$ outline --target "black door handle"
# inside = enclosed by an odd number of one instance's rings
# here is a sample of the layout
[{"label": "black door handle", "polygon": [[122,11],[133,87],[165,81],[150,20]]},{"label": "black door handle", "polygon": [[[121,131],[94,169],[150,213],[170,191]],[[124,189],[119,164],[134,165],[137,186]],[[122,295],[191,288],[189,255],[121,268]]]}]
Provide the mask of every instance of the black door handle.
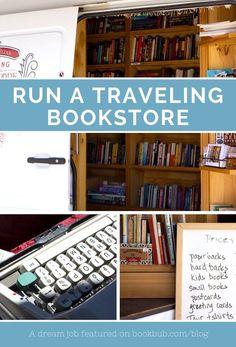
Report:
[{"label": "black door handle", "polygon": [[28,157],[27,160],[28,163],[33,164],[41,164],[58,165],[62,165],[66,163],[66,159],[65,158],[55,157],[42,158],[32,157]]}]

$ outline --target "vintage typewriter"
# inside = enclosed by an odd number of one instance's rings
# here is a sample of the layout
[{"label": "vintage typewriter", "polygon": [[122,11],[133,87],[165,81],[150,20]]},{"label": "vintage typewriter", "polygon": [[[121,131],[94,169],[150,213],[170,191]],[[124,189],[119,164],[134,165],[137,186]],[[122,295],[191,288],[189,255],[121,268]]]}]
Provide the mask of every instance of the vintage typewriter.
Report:
[{"label": "vintage typewriter", "polygon": [[0,318],[5,319],[84,319],[116,319],[116,292],[117,242],[118,232],[116,215],[102,214],[104,215],[88,215],[78,220],[72,218],[66,223],[60,223],[31,240],[27,247],[0,264]]}]

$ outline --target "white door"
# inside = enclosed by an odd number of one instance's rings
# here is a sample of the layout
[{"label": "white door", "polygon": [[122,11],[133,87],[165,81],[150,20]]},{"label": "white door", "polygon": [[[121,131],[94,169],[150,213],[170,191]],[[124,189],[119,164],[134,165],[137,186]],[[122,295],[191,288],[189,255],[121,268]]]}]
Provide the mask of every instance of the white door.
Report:
[{"label": "white door", "polygon": [[[70,137],[69,133],[41,132],[0,133],[0,209],[16,209],[44,211],[63,211],[71,209],[70,200]],[[0,16],[0,79],[9,78],[72,78],[73,68],[78,8],[74,7],[61,9],[31,12]]]},{"label": "white door", "polygon": [[70,155],[70,136],[68,133],[52,132],[22,132],[20,133],[8,132],[0,134],[0,209],[11,209],[11,212],[15,209],[50,211],[61,211],[70,209],[70,165],[69,161]]}]

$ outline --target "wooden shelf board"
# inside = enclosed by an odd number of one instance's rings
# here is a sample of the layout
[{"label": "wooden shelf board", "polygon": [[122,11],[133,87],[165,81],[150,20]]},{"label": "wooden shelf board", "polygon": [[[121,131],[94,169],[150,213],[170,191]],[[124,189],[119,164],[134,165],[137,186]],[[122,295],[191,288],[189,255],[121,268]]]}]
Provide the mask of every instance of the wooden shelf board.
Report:
[{"label": "wooden shelf board", "polygon": [[184,68],[191,67],[195,67],[200,65],[200,63],[199,59],[191,59],[189,60],[175,60],[161,61],[141,62],[133,62],[131,63],[131,67],[136,69],[139,70],[145,70],[154,68],[169,67],[180,67]]},{"label": "wooden shelf board", "polygon": [[128,208],[124,205],[101,204],[91,203],[87,203],[87,210],[94,211],[126,211],[127,209]]},{"label": "wooden shelf board", "polygon": [[131,165],[130,168],[133,169],[143,171],[147,170],[152,171],[162,171],[175,172],[179,172],[196,173],[200,173],[200,172],[199,168],[195,167],[183,167],[165,166],[148,166],[142,165],[144,166],[138,165]]},{"label": "wooden shelf board", "polygon": [[171,310],[175,309],[175,299],[173,298],[163,299],[158,298],[150,299],[146,299],[140,298],[136,299],[130,298],[132,299],[121,299],[120,304],[120,319],[123,320],[132,320],[154,315]]},{"label": "wooden shelf board", "polygon": [[218,173],[230,175],[236,175],[236,169],[219,168],[207,166],[203,166],[202,168],[201,166],[201,171],[205,171]]},{"label": "wooden shelf board", "polygon": [[146,29],[140,30],[131,30],[130,32],[131,36],[138,36],[155,35],[159,35],[168,36],[171,34],[177,34],[181,36],[183,36],[187,34],[198,33],[199,33],[200,30],[198,26],[194,26],[182,25],[183,26],[179,26],[168,28]]},{"label": "wooden shelf board", "polygon": [[123,32],[113,32],[97,34],[88,34],[87,37],[87,42],[93,42],[106,41],[123,37],[125,37],[125,32],[121,31]]},{"label": "wooden shelf board", "polygon": [[167,212],[172,210],[167,209],[153,208],[140,207],[136,206],[129,206],[128,205],[127,210],[132,211],[167,211]]},{"label": "wooden shelf board", "polygon": [[115,169],[124,170],[126,167],[126,165],[114,164],[96,164],[88,163],[87,166],[87,168],[104,169]]},{"label": "wooden shelf board", "polygon": [[201,37],[200,41],[200,45],[203,46],[211,45],[215,44],[232,45],[236,44],[236,33],[228,33],[228,34],[217,36],[209,37],[211,36],[205,37]]},{"label": "wooden shelf board", "polygon": [[125,273],[148,273],[152,272],[153,273],[157,273],[162,272],[160,273],[167,272],[175,272],[176,270],[175,266],[173,265],[168,265],[164,264],[166,265],[121,265],[120,268],[120,272]]},{"label": "wooden shelf board", "polygon": [[101,64],[91,65],[87,65],[87,69],[88,71],[103,70],[118,70],[122,69],[122,71],[125,67],[125,64],[121,63],[123,64]]}]

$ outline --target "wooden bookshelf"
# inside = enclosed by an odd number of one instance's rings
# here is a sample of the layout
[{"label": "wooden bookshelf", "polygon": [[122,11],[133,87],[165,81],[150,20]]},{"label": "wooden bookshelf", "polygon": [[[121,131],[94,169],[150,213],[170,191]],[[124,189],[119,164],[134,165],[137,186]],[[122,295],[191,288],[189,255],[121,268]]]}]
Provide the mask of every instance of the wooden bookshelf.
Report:
[{"label": "wooden bookshelf", "polygon": [[[201,167],[201,210],[209,210],[212,203],[227,203],[236,206],[236,170],[230,169],[222,169],[211,167]],[[200,72],[202,77],[207,76],[207,70],[212,69],[234,68],[236,65],[236,33],[229,33],[229,34],[213,37],[206,37],[201,40],[200,53]],[[224,21],[228,20],[232,21],[236,20],[236,6],[230,6],[232,7],[227,9],[222,7],[211,10],[206,9],[201,11],[201,23],[214,23],[220,21]],[[202,134],[202,141],[201,146],[204,147],[209,143],[215,143],[215,134]]]},{"label": "wooden bookshelf", "polygon": [[205,171],[215,173],[229,175],[234,175],[232,176],[236,175],[236,169],[232,169],[222,168],[209,167],[205,166],[206,167],[201,167],[201,171]]},{"label": "wooden bookshelf", "polygon": [[101,42],[106,42],[115,39],[125,38],[125,62],[120,64],[103,64],[87,65],[87,72],[100,71],[107,71],[124,70],[124,77],[134,77],[138,71],[157,71],[163,68],[169,68],[174,69],[181,68],[185,69],[192,68],[199,68],[199,59],[191,59],[187,60],[181,59],[177,60],[155,61],[137,63],[132,61],[132,47],[135,37],[144,36],[157,36],[157,35],[168,38],[173,38],[174,36],[183,37],[187,35],[195,34],[199,33],[199,26],[181,25],[176,27],[152,29],[136,30],[132,30],[131,26],[132,20],[131,18],[125,18],[125,31],[117,32],[111,32],[100,34],[87,34],[87,44],[91,44]]},{"label": "wooden bookshelf", "polygon": [[[185,68],[200,67],[200,73],[202,77],[206,76],[208,69],[218,69],[236,66],[236,39],[234,33],[212,38],[202,38],[200,45],[200,59],[136,63],[131,63],[131,53],[132,41],[136,35],[156,35],[160,34],[170,36],[189,33],[194,33],[198,32],[198,27],[183,26],[174,28],[142,30],[131,30],[131,18],[125,18],[125,31],[111,33],[86,35],[86,19],[78,23],[76,45],[74,76],[79,77],[85,77],[88,71],[122,71],[125,76],[135,76],[138,71],[159,71],[162,67],[179,68]],[[137,191],[144,182],[163,183],[173,182],[178,183],[184,182],[190,185],[195,182],[201,183],[201,210],[210,210],[210,203],[219,202],[236,204],[236,176],[234,170],[224,170],[213,168],[205,168],[200,170],[195,168],[161,168],[146,166],[136,166],[133,159],[135,151],[135,145],[144,134],[125,134],[127,160],[125,165],[86,165],[86,144],[91,135],[79,134],[76,141],[73,133],[72,138],[72,154],[77,170],[77,206],[78,210],[92,209],[96,208],[100,210],[101,206],[86,205],[86,189],[97,186],[93,179],[97,174],[97,180],[101,182],[104,177],[125,181],[127,188],[126,206],[117,206],[117,210],[141,210],[137,205]],[[126,40],[125,64],[101,64],[86,66],[86,42],[97,42],[97,40],[108,40],[115,37],[119,38],[125,36]],[[212,10],[200,9],[200,23],[208,23],[236,19],[236,5],[230,8],[218,7]],[[200,143],[201,151],[209,143],[215,143],[212,134],[195,134],[195,142]],[[193,143],[190,133],[190,139],[185,138],[188,134],[178,135],[189,143]],[[172,138],[172,134],[162,134],[167,140]],[[147,134],[150,140],[153,134]],[[114,205],[109,208],[115,210]],[[109,206],[103,206],[105,210]],[[111,134],[112,138],[117,135]]]},{"label": "wooden bookshelf", "polygon": [[125,64],[119,63],[121,64],[101,64],[91,65],[87,65],[87,69],[90,71],[101,70],[118,70],[125,69]]},{"label": "wooden bookshelf", "polygon": [[[217,203],[218,204],[224,203],[231,204],[235,207],[236,205],[236,169],[219,168],[211,167],[206,167],[202,166],[201,169],[201,210],[210,210],[211,204]],[[202,134],[202,140],[204,144],[215,143],[215,136],[214,132],[209,134]]]},{"label": "wooden bookshelf", "polygon": [[[175,298],[175,275],[176,267],[172,265],[134,265],[120,265],[120,295],[121,299],[154,299]],[[188,214],[186,217],[186,223],[212,223],[217,222],[217,215],[192,214]],[[178,215],[173,215],[173,221],[178,223]]]},{"label": "wooden bookshelf", "polygon": [[[160,210],[157,208],[144,208],[139,206],[139,195],[140,187],[146,183],[163,185],[168,184],[177,184],[184,187],[189,187],[200,183],[200,169],[197,167],[171,166],[167,166],[135,165],[136,146],[140,142],[145,142],[154,143],[157,139],[165,143],[176,143],[191,144],[200,146],[200,134],[192,133],[185,134],[173,133],[151,133],[145,134],[141,133],[127,134],[107,134],[87,134],[87,143],[92,142],[98,142],[109,141],[113,143],[121,140],[125,144],[126,160],[125,164],[105,164],[87,163],[87,189],[90,191],[97,190],[104,180],[125,183],[126,187],[126,202],[125,206],[120,205],[116,205],[116,209],[137,210]],[[114,210],[114,205],[93,204],[89,203],[87,206],[89,210],[99,206],[99,210]]]},{"label": "wooden bookshelf", "polygon": [[120,270],[120,280],[121,284],[120,295],[121,298],[174,298],[175,294],[175,266],[167,265],[121,265]]}]

